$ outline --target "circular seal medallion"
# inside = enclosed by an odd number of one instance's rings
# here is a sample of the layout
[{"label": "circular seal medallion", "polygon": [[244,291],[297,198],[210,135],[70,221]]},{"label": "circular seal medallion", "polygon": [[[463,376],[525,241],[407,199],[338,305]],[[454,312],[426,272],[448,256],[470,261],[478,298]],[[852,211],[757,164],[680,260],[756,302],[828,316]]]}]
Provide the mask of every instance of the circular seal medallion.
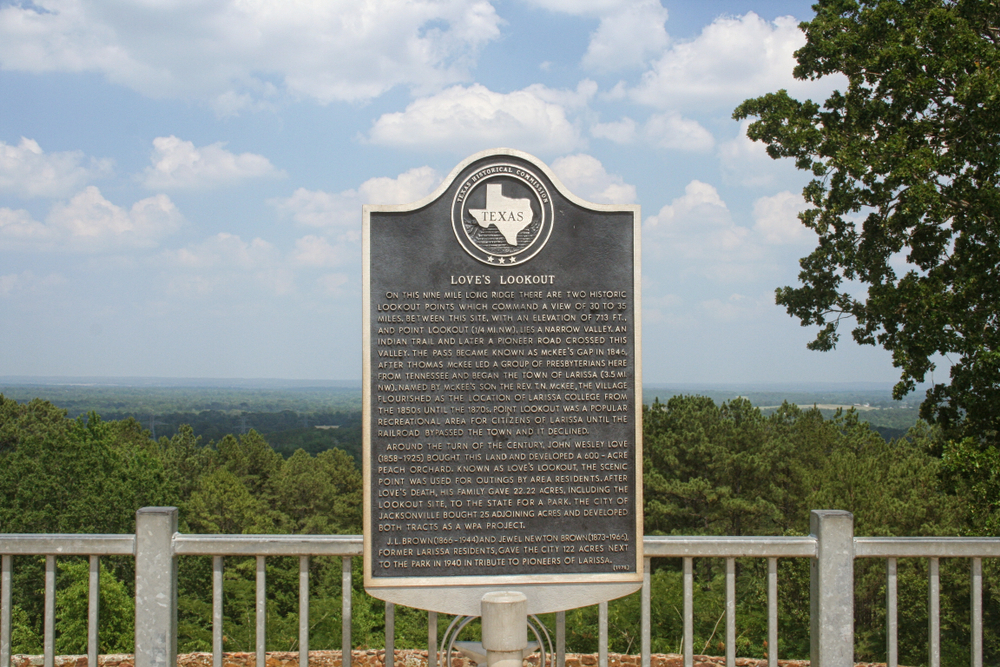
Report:
[{"label": "circular seal medallion", "polygon": [[460,245],[469,255],[486,264],[497,266],[511,266],[524,263],[536,255],[548,241],[553,225],[553,208],[550,194],[542,180],[526,167],[507,163],[498,163],[478,168],[460,182],[452,206],[452,220],[453,230]]}]

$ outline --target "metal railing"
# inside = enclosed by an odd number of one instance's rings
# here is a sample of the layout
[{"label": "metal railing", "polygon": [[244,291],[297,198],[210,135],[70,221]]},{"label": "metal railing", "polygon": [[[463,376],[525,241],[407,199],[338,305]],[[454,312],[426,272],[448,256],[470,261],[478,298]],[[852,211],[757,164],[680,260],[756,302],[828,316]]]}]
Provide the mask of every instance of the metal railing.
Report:
[{"label": "metal railing", "polygon": [[[853,537],[853,516],[842,511],[812,511],[809,537],[645,537],[644,542],[645,569],[641,595],[641,651],[643,667],[651,666],[651,562],[653,558],[682,558],[683,604],[683,659],[685,667],[693,667],[693,595],[695,558],[725,558],[726,667],[735,667],[736,625],[735,558],[766,558],[768,563],[767,588],[768,667],[776,667],[778,656],[778,558],[810,558],[811,656],[813,667],[846,667],[854,663],[854,559],[883,557],[887,563],[887,667],[898,667],[897,633],[896,560],[900,558],[929,558],[928,667],[940,667],[940,558],[966,558],[971,560],[971,667],[983,667],[982,558],[1000,558],[1000,538],[887,538]],[[256,557],[256,666],[265,666],[266,612],[266,557],[291,556],[299,558],[299,666],[308,667],[309,633],[309,557],[316,556],[342,557],[342,647],[351,647],[351,558],[363,555],[362,536],[226,535],[187,535],[178,533],[176,508],[144,508],[137,513],[136,535],[0,534],[0,667],[11,667],[12,559],[14,555],[46,556],[43,629],[44,667],[54,667],[56,563],[57,556],[88,556],[90,560],[88,621],[88,665],[97,666],[99,609],[99,557],[119,555],[135,556],[135,667],[172,667],[176,662],[177,624],[177,556],[211,556],[213,560],[213,667],[223,667],[222,587],[225,556]],[[608,607],[606,602],[599,605],[599,667],[608,666]],[[556,615],[556,667],[565,667],[565,611]],[[386,602],[386,667],[393,666],[394,606]],[[431,611],[428,621],[429,667],[437,664],[437,615]],[[351,667],[350,651],[343,651],[342,667]]]}]

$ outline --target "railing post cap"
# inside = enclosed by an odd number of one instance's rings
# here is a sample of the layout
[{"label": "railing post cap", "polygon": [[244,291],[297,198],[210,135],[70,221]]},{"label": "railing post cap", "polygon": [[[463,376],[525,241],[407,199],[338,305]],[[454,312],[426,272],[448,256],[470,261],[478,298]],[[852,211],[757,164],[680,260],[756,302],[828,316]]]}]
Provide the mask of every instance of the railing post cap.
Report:
[{"label": "railing post cap", "polygon": [[493,591],[485,594],[481,601],[488,604],[501,604],[522,602],[526,602],[527,598],[523,593],[516,591]]},{"label": "railing post cap", "polygon": [[154,506],[150,507],[144,507],[137,510],[136,514],[170,514],[178,512],[178,508],[171,506]]},{"label": "railing post cap", "polygon": [[848,517],[853,519],[853,515],[850,511],[842,510],[811,510],[811,514],[824,517],[824,518],[829,517],[833,518],[840,517]]}]

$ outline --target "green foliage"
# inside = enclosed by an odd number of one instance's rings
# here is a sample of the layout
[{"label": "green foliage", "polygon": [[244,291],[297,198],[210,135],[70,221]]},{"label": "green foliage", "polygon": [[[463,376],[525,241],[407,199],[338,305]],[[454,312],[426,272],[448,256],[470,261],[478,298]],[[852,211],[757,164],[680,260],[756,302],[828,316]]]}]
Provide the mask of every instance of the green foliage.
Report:
[{"label": "green foliage", "polygon": [[[89,562],[82,560],[58,562],[58,589],[56,599],[56,620],[57,652],[61,655],[87,653],[89,588]],[[98,625],[100,649],[101,654],[132,652],[134,643],[134,605],[132,596],[125,586],[106,568],[101,568],[99,576],[99,621]]]},{"label": "green foliage", "polygon": [[969,500],[963,507],[967,529],[970,534],[988,536],[1000,535],[1000,451],[993,445],[982,448],[972,439],[968,438],[947,444],[942,460],[942,465],[950,485],[960,498]]},{"label": "green foliage", "polygon": [[[983,534],[996,529],[997,506],[979,502],[1000,492],[998,454],[974,441],[943,447],[939,431],[920,424],[901,440],[886,442],[852,411],[825,418],[821,411],[783,404],[766,415],[742,398],[720,404],[702,396],[678,396],[644,409],[646,534],[747,535],[794,535],[807,533],[809,509],[826,507],[853,511],[857,535]],[[362,480],[352,457],[336,448],[313,455],[299,449],[285,460],[273,451],[266,437],[254,431],[204,444],[191,427],[155,441],[132,420],[68,419],[64,412],[42,401],[20,405],[0,397],[0,477],[14,481],[11,494],[0,496],[0,516],[21,531],[132,532],[135,510],[146,504],[177,504],[183,532],[230,533],[360,533]],[[179,650],[202,651],[211,649],[212,558],[186,557],[179,559]],[[784,659],[809,656],[809,563],[804,558],[779,560],[779,653]],[[767,656],[766,559],[737,559],[737,653],[744,657]],[[254,650],[256,559],[231,557],[224,560],[224,648],[229,651]],[[266,560],[268,650],[297,650],[299,560],[293,557]],[[697,559],[694,566],[694,651],[724,654],[725,562],[719,559]],[[318,557],[310,560],[310,646],[315,649],[340,649],[342,559]],[[101,560],[101,651],[130,650],[132,629],[132,573],[129,559],[107,558]],[[884,660],[885,578],[883,562],[856,561],[856,654],[859,660]],[[920,665],[926,654],[926,561],[899,560],[900,662]],[[941,568],[943,665],[964,664],[968,641],[968,567],[964,561],[944,561]],[[14,570],[13,650],[31,653],[41,651],[42,558],[17,557]],[[656,558],[652,575],[653,651],[679,652],[682,634],[680,562]],[[86,637],[87,562],[59,558],[57,639],[59,651],[83,651]],[[361,558],[352,561],[353,640],[356,647],[382,647],[384,639],[384,604],[364,594]],[[640,616],[638,594],[609,603],[611,651],[637,651]],[[596,608],[567,612],[567,642],[569,651],[597,650]],[[398,607],[396,617],[396,647],[425,648],[427,612]],[[989,563],[984,572],[987,627],[1000,621],[1000,570]],[[986,633],[987,663],[1000,655],[998,640]],[[451,619],[439,617],[439,637]],[[943,461],[928,453],[945,449]],[[66,478],[81,482],[67,491]],[[462,638],[477,635],[473,624]],[[53,493],[47,500],[32,489]]]},{"label": "green foliage", "polygon": [[28,613],[19,605],[13,605],[11,616],[11,646],[14,653],[37,655],[43,652],[43,640],[39,625],[31,619]]},{"label": "green foliage", "polygon": [[[153,441],[135,420],[103,421],[94,413],[74,420],[50,403],[36,399],[21,405],[0,395],[0,478],[5,479],[5,493],[0,495],[0,522],[5,532],[132,533],[136,509],[154,504],[179,506],[181,531],[211,533],[359,533],[361,529],[361,477],[352,457],[335,448],[313,456],[298,450],[285,461],[262,436],[254,430],[238,437],[227,434],[219,443],[204,444],[191,427],[181,426],[173,436]],[[185,650],[208,650],[211,646],[211,558],[181,558],[179,580],[179,646]],[[133,567],[130,559],[102,558],[100,634],[102,651],[131,650]],[[255,559],[226,559],[224,626],[227,650],[252,650],[254,645]],[[269,648],[288,651],[298,639],[298,559],[268,559]],[[19,592],[12,619],[14,652],[38,653],[41,649],[43,558],[15,558],[13,587]],[[63,652],[83,652],[86,644],[88,563],[59,559],[57,649]],[[340,559],[317,558],[311,563],[313,647],[338,648],[340,640]],[[355,576],[354,609],[355,637],[373,641],[382,625],[381,605],[362,594],[360,570]]]},{"label": "green foliage", "polygon": [[[847,316],[857,320],[852,335],[857,342],[889,349],[902,376],[893,393],[900,398],[935,369],[935,355],[946,355],[952,364],[949,383],[934,384],[922,406],[921,415],[955,433],[995,442],[1000,428],[1000,329],[1000,226],[996,216],[1000,206],[1000,58],[997,31],[1000,6],[984,0],[818,0],[815,18],[802,25],[808,43],[797,52],[796,78],[813,79],[838,73],[847,76],[847,90],[836,91],[822,104],[792,99],[784,90],[744,102],[733,112],[736,118],[757,117],[748,130],[749,138],[765,142],[772,158],[789,157],[815,177],[802,192],[811,208],[799,216],[818,236],[818,247],[801,261],[800,286],[777,289],[777,301],[804,324],[821,327],[810,348],[829,351],[838,341],[838,323]],[[853,283],[867,285],[867,293],[858,297]],[[901,255],[909,265],[900,269]]]},{"label": "green foliage", "polygon": [[241,479],[225,468],[218,468],[199,478],[196,488],[183,506],[183,516],[186,527],[191,532],[202,533],[246,534],[274,532],[274,520],[265,501],[254,496]]},{"label": "green foliage", "polygon": [[0,496],[0,524],[8,532],[134,532],[134,511],[143,506],[167,504],[175,497],[160,465],[147,451],[148,441],[135,421],[104,422],[93,412],[87,419],[68,420],[63,411],[44,401],[36,400],[21,405],[0,395],[0,461],[3,465],[5,490]]},{"label": "green foliage", "polygon": [[[974,493],[946,494],[940,478],[942,463],[928,452],[938,447],[936,432],[920,424],[904,439],[887,442],[851,411],[826,420],[817,409],[803,411],[786,403],[766,417],[742,398],[721,405],[701,396],[675,396],[665,404],[656,401],[644,410],[644,493],[646,534],[731,535],[806,535],[810,509],[835,508],[853,512],[856,535],[905,536],[957,534],[963,530],[960,508],[977,502]],[[780,656],[805,659],[809,652],[809,573],[806,561],[779,561]],[[885,567],[882,561],[856,561],[856,657],[863,661],[884,660]],[[750,657],[766,657],[766,560],[738,560],[737,584],[738,654]],[[900,609],[908,609],[900,628],[901,660],[918,665],[926,654],[926,564],[921,561],[899,561]],[[703,558],[695,562],[695,650],[723,650],[716,625],[724,607],[724,563]],[[679,564],[663,558],[655,561],[653,607],[654,641],[664,650],[677,651],[681,634]],[[957,563],[942,568],[943,586],[951,591],[948,604],[942,603],[943,649],[957,655],[968,640],[967,597],[967,573]],[[576,621],[584,624],[575,639],[589,649],[593,644],[586,611],[578,611]],[[634,628],[639,622],[638,612],[626,613],[620,628]],[[626,630],[618,644],[620,648],[631,639]],[[993,596],[1000,592],[1000,582],[990,584]],[[980,465],[996,467],[996,462],[982,460]],[[996,613],[998,599],[993,600],[990,613]]]},{"label": "green foliage", "polygon": [[360,534],[362,522],[362,484],[352,458],[340,450],[326,450],[313,458],[301,449],[286,460],[270,482],[271,494],[275,499],[276,508],[286,517],[286,528],[289,532],[311,534]]},{"label": "green foliage", "polygon": [[[745,399],[738,399],[718,407],[707,397],[672,397],[666,405],[656,402],[644,412],[644,494],[646,529],[649,534],[715,534],[742,535],[783,533],[789,527],[787,519],[800,520],[797,509],[803,499],[793,493],[802,486],[802,469],[792,467],[791,451],[796,443],[787,425],[790,414],[798,415],[798,409],[787,405],[767,419]],[[816,451],[816,446],[802,451]]]}]

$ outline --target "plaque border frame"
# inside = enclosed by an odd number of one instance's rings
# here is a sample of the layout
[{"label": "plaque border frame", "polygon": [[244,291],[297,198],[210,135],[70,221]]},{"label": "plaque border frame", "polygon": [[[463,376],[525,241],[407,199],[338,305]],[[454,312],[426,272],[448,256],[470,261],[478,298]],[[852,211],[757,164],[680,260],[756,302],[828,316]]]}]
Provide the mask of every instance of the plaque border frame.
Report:
[{"label": "plaque border frame", "polygon": [[[575,607],[615,598],[638,590],[644,578],[643,525],[642,432],[641,295],[641,207],[637,204],[600,204],[587,201],[571,193],[545,163],[530,154],[511,148],[496,148],[478,152],[461,161],[429,195],[415,202],[399,205],[364,205],[362,225],[363,279],[362,289],[363,381],[363,448],[363,487],[364,587],[370,595],[388,601],[415,606],[406,591],[422,588],[427,590],[419,607],[449,613],[460,613],[442,602],[431,602],[437,588],[502,589],[525,587],[525,592],[539,587],[543,589],[584,586],[589,590],[565,592]],[[513,574],[450,576],[372,577],[371,556],[372,519],[370,503],[371,483],[371,404],[372,392],[371,213],[403,213],[419,210],[442,197],[465,169],[473,163],[490,157],[514,157],[528,162],[545,175],[559,194],[575,205],[597,212],[631,213],[633,220],[633,316],[635,395],[633,426],[635,436],[636,510],[635,570],[631,572],[576,573],[535,575]],[[529,594],[529,613],[542,613],[571,607],[561,607],[555,599],[539,609]],[[615,591],[610,595],[601,594],[603,588]]]}]

